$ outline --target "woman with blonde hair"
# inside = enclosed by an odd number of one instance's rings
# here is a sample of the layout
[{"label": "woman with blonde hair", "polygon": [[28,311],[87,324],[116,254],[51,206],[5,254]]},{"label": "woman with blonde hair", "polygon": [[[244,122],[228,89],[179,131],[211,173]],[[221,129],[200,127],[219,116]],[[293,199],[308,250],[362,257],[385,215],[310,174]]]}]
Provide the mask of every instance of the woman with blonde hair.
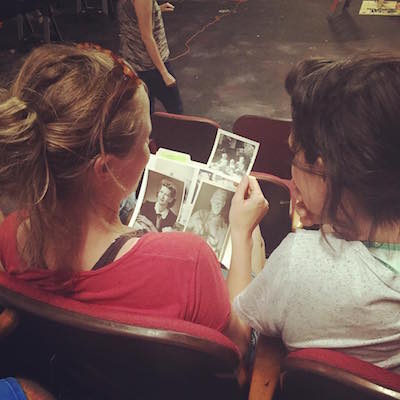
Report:
[{"label": "woman with blonde hair", "polygon": [[256,180],[245,177],[239,186],[232,204],[231,217],[233,252],[231,269],[226,283],[222,278],[218,262],[212,250],[200,237],[186,233],[149,233],[140,238],[120,221],[118,214],[120,201],[135,190],[149,157],[148,140],[151,128],[148,99],[145,86],[124,61],[97,47],[85,46],[46,45],[34,50],[26,60],[9,91],[4,92],[0,104],[0,185],[3,193],[15,199],[18,212],[8,215],[0,228],[0,266],[5,272],[45,290],[83,302],[112,307],[116,310],[145,315],[183,319],[214,328],[228,335],[245,354],[250,330],[231,311],[230,300],[249,283],[251,274],[251,233],[268,207]]}]

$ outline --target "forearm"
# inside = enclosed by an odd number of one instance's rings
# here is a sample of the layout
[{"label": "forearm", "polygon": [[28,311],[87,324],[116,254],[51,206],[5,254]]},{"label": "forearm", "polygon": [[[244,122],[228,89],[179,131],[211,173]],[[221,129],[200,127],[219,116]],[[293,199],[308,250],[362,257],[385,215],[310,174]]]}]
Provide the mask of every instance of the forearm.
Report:
[{"label": "forearm", "polygon": [[229,323],[227,327],[223,333],[231,339],[238,347],[243,357],[247,353],[250,337],[250,327],[239,318],[232,309]]},{"label": "forearm", "polygon": [[[230,268],[228,273],[227,284],[231,302],[232,303],[234,298],[250,284],[251,280],[252,240],[252,232],[268,209],[268,205],[255,178],[245,176],[239,184],[232,200],[229,219],[231,223],[231,229],[232,251]],[[230,324],[226,334],[233,339],[240,348],[243,355],[246,352],[250,335],[250,327],[239,318],[232,309]]]},{"label": "forearm", "polygon": [[153,31],[152,13],[153,5],[152,0],[131,0],[134,7],[138,21],[139,29],[142,40],[145,46],[147,52],[149,56],[153,63],[164,79],[164,77],[168,75],[168,72],[161,57],[157,44],[154,38]]},{"label": "forearm", "polygon": [[243,234],[240,232],[231,232],[232,248],[232,252],[230,268],[228,274],[227,283],[231,302],[245,287],[247,287],[251,280],[251,265],[252,243],[252,237],[248,234]]},{"label": "forearm", "polygon": [[154,37],[152,35],[150,36],[142,37],[143,42],[145,45],[147,52],[149,56],[156,68],[160,73],[162,77],[169,73],[161,57],[159,50],[155,41]]},{"label": "forearm", "polygon": [[[252,241],[251,236],[235,232],[231,232],[232,246],[232,254],[230,267],[227,278],[228,289],[231,303],[236,296],[238,294],[250,283],[251,277],[251,263]],[[225,334],[233,341],[237,344],[242,354],[245,355],[247,351],[250,335],[250,327],[242,321],[240,319],[232,309],[230,322]]]}]

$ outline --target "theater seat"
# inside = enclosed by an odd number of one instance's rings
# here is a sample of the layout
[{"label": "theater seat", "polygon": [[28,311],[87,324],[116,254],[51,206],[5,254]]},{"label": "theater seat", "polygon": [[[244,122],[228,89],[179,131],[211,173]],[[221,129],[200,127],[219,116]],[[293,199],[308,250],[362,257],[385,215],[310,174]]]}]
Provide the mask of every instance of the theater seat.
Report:
[{"label": "theater seat", "polygon": [[322,399],[331,400],[335,399],[350,400],[400,399],[400,375],[367,362],[337,351],[326,349],[310,348],[296,351],[289,354],[282,364],[282,399],[307,399],[311,400]]},{"label": "theater seat", "polygon": [[163,112],[154,112],[151,117],[152,121],[152,129],[151,138],[153,141],[153,153],[160,147],[190,154],[192,160],[203,163],[207,163],[210,154],[214,143],[219,124],[207,118],[195,116],[180,115]]},{"label": "theater seat", "polygon": [[250,387],[249,400],[371,400],[400,400],[400,375],[391,371],[334,350],[317,348],[308,348],[295,351],[287,354],[283,344],[278,338],[271,338],[261,335],[257,345],[254,367]]},{"label": "theater seat", "polygon": [[16,17],[17,21],[17,29],[18,39],[21,45],[25,38],[24,28],[27,27],[32,35],[33,31],[33,28],[31,23],[26,14],[36,10],[41,10],[43,21],[43,38],[45,42],[50,42],[51,38],[51,27],[56,37],[56,39],[62,41],[62,36],[54,15],[53,6],[54,0],[17,0],[12,2],[8,2],[9,4],[0,5],[0,18],[8,19],[9,18]]},{"label": "theater seat", "polygon": [[256,177],[264,196],[269,201],[269,208],[268,212],[259,223],[261,234],[265,243],[266,257],[268,258],[271,254],[293,228],[293,216],[291,204],[291,185],[289,180],[279,178],[270,174],[255,172],[250,173]]},{"label": "theater seat", "polygon": [[291,128],[291,120],[275,119],[263,116],[249,115],[243,115],[234,122],[232,132],[256,141],[260,143],[258,154],[253,167],[253,171],[266,173],[274,175],[280,178],[291,179],[291,161],[293,156],[289,148],[288,139]]},{"label": "theater seat", "polygon": [[186,321],[129,314],[125,310],[86,304],[41,291],[0,271],[0,305],[18,313],[19,324],[12,334],[0,342],[0,376],[27,376],[42,383],[62,399],[73,399],[184,398],[202,399],[207,398],[220,398],[241,399],[245,390],[238,383],[237,378],[240,362],[240,355],[237,346],[220,332]]}]

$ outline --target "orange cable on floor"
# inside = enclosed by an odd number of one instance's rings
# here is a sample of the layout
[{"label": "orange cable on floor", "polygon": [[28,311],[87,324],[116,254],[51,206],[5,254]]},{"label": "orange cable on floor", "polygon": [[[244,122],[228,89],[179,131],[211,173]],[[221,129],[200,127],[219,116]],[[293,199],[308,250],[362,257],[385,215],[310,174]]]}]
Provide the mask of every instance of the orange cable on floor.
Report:
[{"label": "orange cable on floor", "polygon": [[169,61],[174,61],[190,53],[190,45],[189,47],[190,42],[209,27],[220,21],[223,18],[229,16],[234,13],[237,12],[238,9],[241,4],[246,2],[249,0],[234,0],[235,4],[236,3],[235,7],[231,9],[227,12],[221,15],[214,16],[214,20],[203,26],[200,30],[196,32],[185,41],[185,44],[186,50],[182,53],[176,56],[169,59]]}]

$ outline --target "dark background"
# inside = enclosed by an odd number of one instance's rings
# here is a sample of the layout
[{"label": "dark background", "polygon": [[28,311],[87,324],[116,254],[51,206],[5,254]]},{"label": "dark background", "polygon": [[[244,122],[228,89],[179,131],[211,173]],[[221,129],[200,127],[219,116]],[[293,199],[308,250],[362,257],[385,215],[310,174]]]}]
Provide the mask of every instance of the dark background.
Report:
[{"label": "dark background", "polygon": [[[323,56],[328,57],[350,54],[357,50],[400,49],[400,17],[358,16],[361,0],[352,0],[347,13],[333,18],[329,23],[326,17],[332,0],[234,0],[174,0],[175,12],[163,14],[172,58],[178,57],[187,50],[184,42],[211,23],[206,30],[196,36],[190,44],[190,52],[172,62],[181,90],[186,114],[206,116],[221,124],[224,129],[231,130],[234,120],[243,114],[252,114],[283,118],[290,117],[290,105],[283,87],[284,78],[292,65],[302,58],[310,56]],[[88,0],[90,8],[88,12],[76,15],[75,0],[59,0],[55,18],[66,41],[94,41],[117,52],[119,43],[117,19],[99,13],[102,1]],[[40,43],[41,25],[36,26],[37,34],[29,38],[21,50],[17,49],[18,45],[15,19],[6,19],[0,32],[0,87],[9,85],[22,59],[30,48]]]}]

